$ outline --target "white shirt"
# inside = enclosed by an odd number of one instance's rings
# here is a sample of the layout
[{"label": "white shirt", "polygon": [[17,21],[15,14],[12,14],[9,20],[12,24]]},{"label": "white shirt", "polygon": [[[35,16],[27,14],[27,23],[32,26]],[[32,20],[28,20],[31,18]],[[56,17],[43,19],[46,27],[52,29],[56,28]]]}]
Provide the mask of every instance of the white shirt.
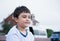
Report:
[{"label": "white shirt", "polygon": [[34,41],[34,37],[32,33],[28,30],[27,29],[27,33],[26,37],[23,36],[16,27],[17,26],[15,26],[11,28],[7,35],[6,40],[7,41]]}]

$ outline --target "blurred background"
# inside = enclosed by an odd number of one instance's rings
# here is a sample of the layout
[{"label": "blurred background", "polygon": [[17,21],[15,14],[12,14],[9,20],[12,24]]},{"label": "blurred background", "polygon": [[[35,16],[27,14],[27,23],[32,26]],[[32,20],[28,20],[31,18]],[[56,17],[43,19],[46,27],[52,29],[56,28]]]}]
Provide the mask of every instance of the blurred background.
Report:
[{"label": "blurred background", "polygon": [[[31,25],[29,25],[33,27],[33,30],[39,30],[40,29],[41,32],[49,32],[47,35],[49,37],[51,36],[51,33],[53,33],[53,32],[60,32],[60,0],[0,0],[0,37],[2,37],[1,35],[6,35],[12,26],[14,26],[17,23],[12,19],[12,14],[16,7],[18,7],[18,6],[22,6],[22,5],[28,7],[30,10],[32,15],[32,22]],[[2,38],[0,38],[1,39],[3,40]],[[42,38],[40,37],[40,38]],[[34,28],[35,27],[35,28]],[[50,33],[50,34],[49,33]],[[49,34],[49,35],[48,34]],[[5,37],[4,37],[5,38]],[[37,41],[38,41],[38,40]]]}]

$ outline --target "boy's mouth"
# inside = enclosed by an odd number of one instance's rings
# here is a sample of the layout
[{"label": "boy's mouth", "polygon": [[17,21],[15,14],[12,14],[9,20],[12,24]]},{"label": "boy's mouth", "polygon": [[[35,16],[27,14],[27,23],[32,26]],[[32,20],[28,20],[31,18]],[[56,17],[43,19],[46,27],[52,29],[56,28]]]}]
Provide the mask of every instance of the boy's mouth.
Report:
[{"label": "boy's mouth", "polygon": [[26,24],[30,24],[30,22],[25,22]]}]

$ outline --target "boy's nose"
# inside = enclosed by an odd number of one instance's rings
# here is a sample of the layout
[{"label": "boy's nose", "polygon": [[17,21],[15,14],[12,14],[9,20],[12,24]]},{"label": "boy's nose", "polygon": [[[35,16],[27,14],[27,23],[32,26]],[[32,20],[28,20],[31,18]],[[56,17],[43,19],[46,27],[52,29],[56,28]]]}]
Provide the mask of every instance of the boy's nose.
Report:
[{"label": "boy's nose", "polygon": [[30,19],[28,18],[25,19],[28,21],[30,21]]}]

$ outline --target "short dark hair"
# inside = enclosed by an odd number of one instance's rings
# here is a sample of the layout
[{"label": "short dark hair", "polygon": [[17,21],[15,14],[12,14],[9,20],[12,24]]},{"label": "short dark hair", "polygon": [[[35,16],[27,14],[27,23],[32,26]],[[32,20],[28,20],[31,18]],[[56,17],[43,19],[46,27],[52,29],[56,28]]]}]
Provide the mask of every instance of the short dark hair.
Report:
[{"label": "short dark hair", "polygon": [[21,6],[17,7],[13,13],[13,17],[16,18],[18,18],[19,15],[24,12],[25,13],[30,13],[30,11],[27,7],[23,6],[19,7]]}]

